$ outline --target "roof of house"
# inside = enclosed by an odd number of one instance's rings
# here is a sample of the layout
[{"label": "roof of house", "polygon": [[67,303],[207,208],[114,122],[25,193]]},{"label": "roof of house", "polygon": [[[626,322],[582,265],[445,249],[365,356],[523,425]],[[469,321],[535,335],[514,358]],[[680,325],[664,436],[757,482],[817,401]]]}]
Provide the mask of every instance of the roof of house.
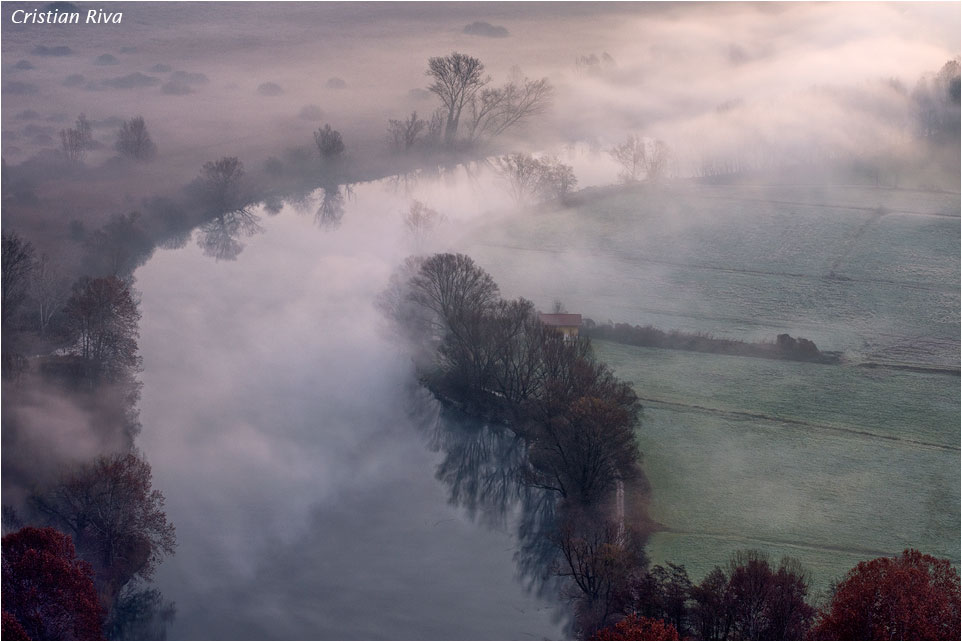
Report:
[{"label": "roof of house", "polygon": [[549,326],[562,326],[566,327],[575,326],[580,326],[582,322],[582,314],[553,314],[539,313],[539,317],[542,323]]}]

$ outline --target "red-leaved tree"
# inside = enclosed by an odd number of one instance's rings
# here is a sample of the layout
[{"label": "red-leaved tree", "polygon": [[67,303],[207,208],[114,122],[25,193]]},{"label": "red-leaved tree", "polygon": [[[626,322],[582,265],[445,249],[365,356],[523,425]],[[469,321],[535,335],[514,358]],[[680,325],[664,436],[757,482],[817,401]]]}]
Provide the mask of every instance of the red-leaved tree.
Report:
[{"label": "red-leaved tree", "polygon": [[595,634],[595,640],[608,641],[651,640],[676,641],[680,640],[678,632],[674,626],[661,620],[634,615],[630,615],[614,625],[599,631]]},{"label": "red-leaved tree", "polygon": [[908,548],[899,557],[884,557],[860,563],[848,573],[836,590],[832,601],[821,614],[812,634],[816,639],[875,640],[960,640],[960,577],[948,560],[941,560]]},{"label": "red-leaved tree", "polygon": [[101,611],[89,564],[77,558],[71,537],[50,528],[27,527],[2,538],[3,638],[55,640],[66,639],[102,639]]},{"label": "red-leaved tree", "polygon": [[162,557],[173,553],[175,546],[175,530],[163,510],[165,500],[161,492],[152,488],[152,475],[150,465],[134,452],[100,457],[92,462],[65,473],[59,482],[47,490],[32,497],[34,507],[54,525],[67,531],[73,536],[81,553],[93,566],[102,603],[110,608],[121,589],[136,575],[148,580]]}]

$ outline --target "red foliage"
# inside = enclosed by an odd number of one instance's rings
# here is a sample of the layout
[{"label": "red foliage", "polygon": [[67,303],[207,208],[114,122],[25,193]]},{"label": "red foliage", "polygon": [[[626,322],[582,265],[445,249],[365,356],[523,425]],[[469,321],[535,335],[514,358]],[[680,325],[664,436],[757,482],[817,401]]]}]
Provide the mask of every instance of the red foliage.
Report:
[{"label": "red foliage", "polygon": [[0,631],[0,636],[4,640],[13,640],[22,641],[30,639],[23,628],[13,615],[4,610],[2,613],[2,631]]},{"label": "red foliage", "polygon": [[642,640],[654,640],[675,641],[679,640],[678,632],[672,624],[656,619],[630,615],[613,626],[598,631],[595,635],[595,639],[603,641]]},{"label": "red foliage", "polygon": [[102,638],[101,621],[102,613],[92,579],[92,570],[87,563],[77,558],[71,538],[51,528],[37,528],[27,527],[2,538],[3,639],[98,639]]},{"label": "red foliage", "polygon": [[861,563],[849,572],[838,588],[828,609],[820,615],[819,622],[812,633],[816,639],[882,640],[960,640],[960,581],[958,573],[947,560],[941,560],[908,548],[897,558],[884,557]]},{"label": "red foliage", "polygon": [[52,524],[70,533],[84,558],[91,562],[95,570],[102,601],[109,608],[120,589],[136,575],[148,580],[162,556],[173,553],[175,545],[175,528],[168,521],[163,510],[164,498],[161,492],[153,489],[150,464],[134,453],[104,456],[65,474],[59,483],[45,493],[33,496],[34,506],[50,519]]}]

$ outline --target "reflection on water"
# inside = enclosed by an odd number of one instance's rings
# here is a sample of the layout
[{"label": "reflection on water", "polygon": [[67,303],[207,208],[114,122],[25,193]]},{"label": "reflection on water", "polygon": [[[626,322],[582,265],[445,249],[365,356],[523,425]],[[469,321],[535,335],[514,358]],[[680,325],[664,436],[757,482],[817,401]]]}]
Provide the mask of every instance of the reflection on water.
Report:
[{"label": "reflection on water", "polygon": [[259,224],[260,219],[249,206],[232,211],[221,213],[200,227],[198,235],[198,243],[205,255],[212,257],[218,260],[235,260],[244,248],[244,244],[240,241],[240,237],[248,237],[263,232],[263,227]]},{"label": "reflection on water", "polygon": [[315,214],[315,221],[320,227],[328,229],[335,229],[339,227],[344,214],[344,208],[345,194],[350,195],[352,190],[349,185],[342,186],[333,185],[322,187],[323,195],[321,204]]},{"label": "reflection on water", "polygon": [[526,589],[545,599],[556,599],[561,587],[554,572],[558,552],[550,537],[556,532],[556,494],[522,483],[524,470],[527,465],[524,441],[503,427],[489,425],[454,411],[441,410],[434,420],[427,419],[421,424],[428,432],[432,448],[445,456],[437,466],[436,477],[449,488],[449,502],[464,509],[471,519],[490,528],[503,529],[514,523],[519,547],[514,555],[519,577]]},{"label": "reflection on water", "polygon": [[[379,332],[383,321],[372,303],[410,246],[400,215],[409,200],[388,192],[382,183],[356,187],[356,202],[342,190],[344,213],[334,234],[288,208],[257,223],[266,233],[250,236],[236,261],[211,261],[202,243],[159,252],[136,274],[142,298],[141,350],[144,358],[141,444],[153,467],[156,486],[166,493],[168,518],[177,525],[179,550],[157,570],[157,586],[178,610],[169,632],[172,638],[241,639],[513,639],[566,637],[567,628],[553,591],[534,592],[547,565],[538,559],[540,538],[535,536],[551,509],[517,486],[509,469],[496,469],[497,460],[517,463],[517,447],[476,428],[429,436],[424,420],[435,430],[439,410],[429,399],[425,415],[410,412],[413,378],[408,358]],[[434,203],[436,193],[422,185],[417,195]],[[542,519],[523,509],[526,503],[541,508]]]}]

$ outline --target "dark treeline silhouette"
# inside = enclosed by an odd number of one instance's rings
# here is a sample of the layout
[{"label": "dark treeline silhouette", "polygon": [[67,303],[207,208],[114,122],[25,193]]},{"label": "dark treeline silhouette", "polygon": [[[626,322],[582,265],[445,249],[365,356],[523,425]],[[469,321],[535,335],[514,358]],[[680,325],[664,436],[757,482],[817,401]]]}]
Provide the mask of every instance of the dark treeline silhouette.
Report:
[{"label": "dark treeline silhouette", "polygon": [[[464,254],[439,254],[426,258],[411,258],[396,272],[378,304],[395,323],[400,334],[412,344],[421,379],[437,398],[467,415],[492,422],[513,434],[510,455],[486,471],[480,487],[500,498],[511,484],[540,492],[541,502],[558,506],[550,528],[527,526],[521,550],[533,553],[521,567],[537,578],[535,559],[549,562],[554,574],[572,580],[579,632],[591,632],[614,615],[620,575],[609,575],[611,554],[625,561],[616,566],[626,572],[643,564],[646,515],[616,507],[616,498],[627,486],[631,505],[644,505],[647,488],[639,463],[640,454],[635,437],[641,407],[630,385],[617,379],[606,365],[595,360],[588,338],[567,337],[542,324],[529,300],[504,301],[493,279]],[[459,477],[451,487],[456,498],[464,487]],[[443,466],[438,475],[447,479],[451,467]]]},{"label": "dark treeline silhouette", "polygon": [[407,264],[396,277],[396,284],[381,299],[382,308],[403,325],[405,334],[421,344],[419,362],[423,379],[435,394],[462,407],[472,415],[488,417],[504,423],[529,443],[529,483],[555,492],[562,498],[577,504],[593,505],[612,492],[617,482],[639,478],[638,450],[633,433],[641,407],[630,385],[617,379],[606,365],[595,361],[588,338],[568,338],[541,324],[530,300],[501,300],[495,281],[466,255],[440,254]]},{"label": "dark treeline silhouette", "polygon": [[649,325],[642,326],[619,323],[597,324],[590,319],[585,319],[583,332],[592,338],[639,346],[761,358],[835,364],[842,362],[840,353],[820,351],[812,341],[804,338],[794,338],[787,334],[778,335],[775,342],[747,342],[739,340],[717,338],[705,333],[689,333],[676,330],[666,332]]},{"label": "dark treeline silhouette", "polygon": [[[409,343],[421,381],[443,405],[431,431],[431,445],[445,454],[436,476],[450,487],[450,502],[464,507],[470,516],[501,527],[515,509],[519,512],[517,561],[521,578],[542,596],[556,590],[571,601],[574,633],[582,639],[804,639],[816,634],[829,639],[847,627],[872,626],[858,621],[848,603],[873,590],[890,590],[893,613],[902,599],[921,599],[933,612],[924,636],[952,640],[958,629],[959,579],[947,562],[907,552],[904,586],[898,587],[877,567],[891,564],[888,557],[856,568],[819,611],[812,604],[808,574],[796,559],[784,558],[775,565],[763,551],[745,550],[734,554],[725,567],[717,566],[697,584],[681,564],[650,565],[644,546],[653,527],[646,515],[647,484],[639,465],[640,454],[634,435],[641,407],[633,390],[593,357],[588,337],[569,338],[542,324],[529,300],[504,301],[493,279],[464,254],[440,254],[410,258],[396,271],[378,302],[402,339]],[[888,640],[919,629],[906,609],[892,615],[899,623],[870,633]],[[780,339],[780,350],[818,351],[786,336]]]},{"label": "dark treeline silhouette", "polygon": [[[204,253],[218,260],[234,260],[243,249],[243,239],[262,230],[255,208],[261,202],[268,214],[279,212],[285,201],[296,206],[322,194],[314,217],[320,226],[334,228],[341,222],[354,178],[370,178],[371,165],[351,157],[340,133],[328,124],[314,133],[314,148],[296,149],[250,173],[239,158],[228,156],[203,164],[196,178],[177,190],[166,189],[143,200],[140,207],[112,214],[97,228],[79,211],[64,229],[31,227],[41,240],[39,247],[6,224],[11,220],[31,221],[32,211],[45,209],[35,190],[39,182],[56,180],[59,184],[133,176],[142,171],[140,162],[123,166],[115,159],[95,168],[84,165],[91,144],[88,120],[82,114],[75,127],[63,132],[63,154],[10,168],[4,163],[3,307],[3,464],[5,531],[22,524],[51,525],[72,535],[80,555],[90,563],[104,615],[103,632],[115,638],[160,637],[174,610],[149,583],[151,570],[159,556],[173,552],[173,531],[159,509],[148,510],[159,540],[134,536],[108,545],[108,555],[91,542],[89,512],[100,508],[78,505],[71,488],[96,488],[95,494],[113,488],[110,473],[127,462],[128,473],[140,467],[148,491],[128,506],[156,504],[159,494],[149,488],[149,466],[134,448],[139,429],[140,361],[137,343],[140,315],[132,274],[159,248],[180,248],[194,236]],[[133,162],[160,158],[141,117],[122,123],[116,148]],[[85,455],[74,458],[63,455],[64,443],[55,449],[43,448],[43,440],[61,440],[64,426],[74,426],[71,438]],[[395,159],[393,169],[418,166],[422,159]],[[445,150],[436,157],[444,161],[460,159],[460,151]]]},{"label": "dark treeline silhouette", "polygon": [[560,587],[554,570],[558,554],[550,536],[556,529],[557,503],[552,492],[524,483],[524,472],[527,466],[525,441],[503,425],[483,421],[447,406],[428,403],[422,390],[412,396],[417,406],[418,424],[425,429],[430,447],[444,455],[434,474],[449,488],[449,503],[463,508],[469,517],[487,527],[503,530],[515,523],[519,544],[515,556],[519,577],[527,589],[542,597],[555,597]]},{"label": "dark treeline silhouette", "polygon": [[896,640],[911,639],[953,640],[959,638],[960,606],[959,572],[948,562],[909,549],[896,557],[883,557],[856,565],[834,588],[818,610],[809,603],[809,576],[794,558],[783,558],[776,567],[763,552],[748,550],[735,552],[725,568],[717,566],[697,585],[690,580],[684,566],[670,564],[655,566],[628,580],[621,609],[627,616],[619,623],[596,632],[594,640],[661,639],[740,640],[861,639]]}]

